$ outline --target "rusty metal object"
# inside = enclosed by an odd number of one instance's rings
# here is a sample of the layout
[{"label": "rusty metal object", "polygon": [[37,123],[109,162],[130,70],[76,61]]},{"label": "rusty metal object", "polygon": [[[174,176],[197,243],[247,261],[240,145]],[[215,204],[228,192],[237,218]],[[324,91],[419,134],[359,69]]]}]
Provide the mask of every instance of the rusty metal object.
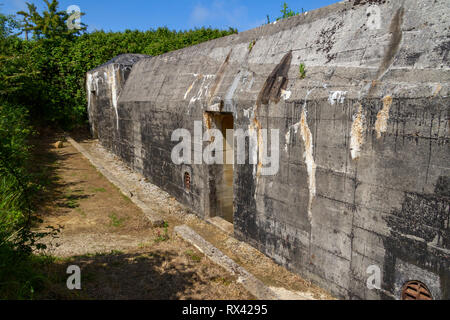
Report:
[{"label": "rusty metal object", "polygon": [[189,191],[191,187],[191,178],[189,173],[187,172],[185,172],[184,177],[184,181],[185,189]]},{"label": "rusty metal object", "polygon": [[419,281],[409,281],[403,286],[402,293],[402,300],[433,300],[431,293],[427,287],[426,286],[426,285]]}]

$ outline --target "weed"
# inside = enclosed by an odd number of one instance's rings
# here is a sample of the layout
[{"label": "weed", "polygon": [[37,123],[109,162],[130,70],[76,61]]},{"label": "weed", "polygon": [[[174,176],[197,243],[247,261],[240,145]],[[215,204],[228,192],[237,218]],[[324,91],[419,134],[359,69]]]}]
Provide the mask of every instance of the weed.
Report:
[{"label": "weed", "polygon": [[117,228],[122,226],[124,221],[127,219],[123,218],[119,218],[115,212],[114,212],[110,214],[109,217],[111,220],[111,226],[115,227]]},{"label": "weed", "polygon": [[256,40],[252,40],[249,45],[249,52],[251,52],[256,43]]},{"label": "weed", "polygon": [[149,243],[142,243],[138,244],[138,247],[142,249],[143,248],[149,247],[153,244]]},{"label": "weed", "polygon": [[68,200],[65,205],[66,205],[66,207],[73,209],[74,209],[78,207],[78,203],[74,200]]},{"label": "weed", "polygon": [[229,286],[232,282],[232,281],[223,277],[218,277],[214,279],[213,278],[213,282],[214,282],[225,285],[225,286]]},{"label": "weed", "polygon": [[201,257],[197,255],[191,250],[187,250],[185,253],[191,260],[195,262],[199,262],[201,261]]},{"label": "weed", "polygon": [[157,230],[157,236],[155,240],[156,243],[162,242],[166,241],[170,239],[168,232],[168,228],[169,226],[167,222],[164,222],[163,227],[163,231],[162,235],[160,230]]},{"label": "weed", "polygon": [[306,77],[306,71],[305,64],[301,63],[299,67],[299,75],[300,79],[305,79]]}]

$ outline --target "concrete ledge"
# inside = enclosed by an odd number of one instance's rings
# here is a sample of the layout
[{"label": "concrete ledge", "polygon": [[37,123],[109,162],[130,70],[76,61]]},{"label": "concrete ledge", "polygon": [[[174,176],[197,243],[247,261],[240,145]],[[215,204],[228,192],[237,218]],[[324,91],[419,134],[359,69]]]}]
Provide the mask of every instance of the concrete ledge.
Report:
[{"label": "concrete ledge", "polygon": [[218,228],[226,234],[230,236],[232,236],[234,232],[234,228],[233,224],[227,221],[220,217],[215,217],[207,219],[206,218],[206,222]]},{"label": "concrete ledge", "polygon": [[110,172],[106,169],[91,156],[83,147],[70,137],[66,136],[67,141],[76,149],[86,158],[87,158],[94,167],[113,184],[126,196],[130,198],[132,202],[142,210],[145,216],[150,222],[153,227],[160,227],[164,225],[164,221],[159,215],[155,213],[144,203],[134,196],[131,190],[129,189],[122,183]]},{"label": "concrete ledge", "polygon": [[211,260],[224,268],[232,274],[238,276],[238,282],[242,284],[248,291],[260,300],[279,300],[282,298],[261,281],[256,278],[246,270],[237,264],[231,259],[203,238],[190,228],[187,226],[183,225],[175,227],[174,232],[186,241],[194,246]]}]

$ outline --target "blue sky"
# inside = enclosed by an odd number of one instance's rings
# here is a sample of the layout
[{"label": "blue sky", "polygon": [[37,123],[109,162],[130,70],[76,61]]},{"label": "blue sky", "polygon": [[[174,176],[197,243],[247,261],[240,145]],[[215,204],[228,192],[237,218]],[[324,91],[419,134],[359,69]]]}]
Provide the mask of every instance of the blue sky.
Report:
[{"label": "blue sky", "polygon": [[[266,22],[266,15],[269,14],[272,20],[279,16],[283,0],[165,0],[127,0],[60,0],[60,8],[65,9],[71,5],[78,5],[85,14],[81,21],[89,26],[88,31],[98,30],[102,29],[106,31],[122,31],[128,29],[146,30],[166,25],[169,29],[182,30],[205,26],[221,28],[235,27],[241,32],[261,25]],[[286,0],[290,8],[299,12],[303,8],[307,11],[338,2],[338,0]],[[3,5],[0,9],[3,13],[11,14],[26,8],[25,0],[0,0]],[[27,0],[36,4],[40,8],[44,7],[42,0]]]}]

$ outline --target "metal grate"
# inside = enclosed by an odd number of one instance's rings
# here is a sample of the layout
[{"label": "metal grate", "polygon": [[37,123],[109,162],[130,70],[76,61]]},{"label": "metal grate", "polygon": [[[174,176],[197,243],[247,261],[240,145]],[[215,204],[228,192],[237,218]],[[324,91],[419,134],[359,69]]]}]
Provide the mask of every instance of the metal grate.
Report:
[{"label": "metal grate", "polygon": [[184,175],[184,181],[185,189],[189,191],[191,187],[191,178],[189,173],[187,172],[185,172]]},{"label": "metal grate", "polygon": [[403,286],[402,295],[402,300],[433,300],[432,296],[429,290],[426,286],[426,285],[419,281],[409,281]]}]

